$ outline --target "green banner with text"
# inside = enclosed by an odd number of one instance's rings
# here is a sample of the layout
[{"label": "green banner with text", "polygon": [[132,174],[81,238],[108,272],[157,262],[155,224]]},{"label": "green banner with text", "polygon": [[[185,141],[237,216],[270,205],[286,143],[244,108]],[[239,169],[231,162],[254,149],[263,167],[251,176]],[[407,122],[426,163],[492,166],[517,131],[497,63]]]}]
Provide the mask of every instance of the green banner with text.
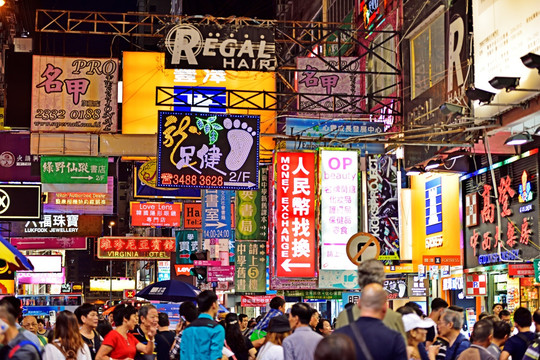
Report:
[{"label": "green banner with text", "polygon": [[41,156],[41,182],[52,184],[107,184],[108,166],[108,157],[87,157],[65,156]]},{"label": "green banner with text", "polygon": [[266,241],[260,240],[236,240],[235,245],[236,262],[235,263],[235,294],[249,295],[266,294]]},{"label": "green banner with text", "polygon": [[261,165],[259,169],[259,191],[254,191],[250,190],[242,191],[243,190],[236,191],[236,218],[235,239],[240,240],[267,240],[268,222],[268,166]]}]

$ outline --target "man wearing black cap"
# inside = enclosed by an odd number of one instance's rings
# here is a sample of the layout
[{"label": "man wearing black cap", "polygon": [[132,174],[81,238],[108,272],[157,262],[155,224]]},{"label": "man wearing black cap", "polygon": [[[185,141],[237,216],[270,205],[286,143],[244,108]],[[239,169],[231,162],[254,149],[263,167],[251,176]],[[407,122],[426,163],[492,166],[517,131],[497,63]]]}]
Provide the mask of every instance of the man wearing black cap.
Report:
[{"label": "man wearing black cap", "polygon": [[268,339],[258,352],[257,359],[259,360],[263,360],[284,359],[284,353],[282,345],[284,339],[290,334],[291,330],[289,319],[284,315],[280,315],[271,319],[267,328],[267,337]]}]

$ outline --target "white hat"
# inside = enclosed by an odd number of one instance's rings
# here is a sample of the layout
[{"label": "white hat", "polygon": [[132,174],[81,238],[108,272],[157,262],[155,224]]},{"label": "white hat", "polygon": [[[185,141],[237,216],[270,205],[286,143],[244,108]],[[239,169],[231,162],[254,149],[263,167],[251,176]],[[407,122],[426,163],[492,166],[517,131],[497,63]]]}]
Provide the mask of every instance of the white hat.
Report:
[{"label": "white hat", "polygon": [[411,313],[402,316],[405,332],[418,328],[422,328],[426,329],[431,327],[434,325],[422,319],[415,313]]}]

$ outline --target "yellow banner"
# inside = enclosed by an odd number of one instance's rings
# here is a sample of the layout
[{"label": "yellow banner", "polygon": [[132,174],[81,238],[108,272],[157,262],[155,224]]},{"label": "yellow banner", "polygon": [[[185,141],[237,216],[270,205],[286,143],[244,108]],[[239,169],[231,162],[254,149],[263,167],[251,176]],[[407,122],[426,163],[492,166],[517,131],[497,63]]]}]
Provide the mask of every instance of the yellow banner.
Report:
[{"label": "yellow banner", "polygon": [[[197,104],[181,111],[215,112],[209,99],[208,91],[215,91],[217,96],[223,97],[227,95],[215,89],[240,90],[246,90],[260,92],[264,90],[272,92],[276,90],[275,73],[269,72],[180,69],[164,69],[164,53],[150,52],[124,52],[123,59],[123,97],[122,130],[123,134],[157,134],[158,110],[175,110],[175,106],[156,106],[156,87],[200,87],[201,94],[185,94],[178,97],[185,101]],[[260,134],[276,134],[276,112],[269,110],[254,110],[228,109],[227,113],[238,114],[260,115]],[[260,136],[260,159],[271,158],[271,152],[274,148],[274,142],[271,137]],[[263,107],[263,96],[254,96],[250,101],[254,107]],[[227,100],[227,106],[231,102],[241,101],[237,98]]]}]

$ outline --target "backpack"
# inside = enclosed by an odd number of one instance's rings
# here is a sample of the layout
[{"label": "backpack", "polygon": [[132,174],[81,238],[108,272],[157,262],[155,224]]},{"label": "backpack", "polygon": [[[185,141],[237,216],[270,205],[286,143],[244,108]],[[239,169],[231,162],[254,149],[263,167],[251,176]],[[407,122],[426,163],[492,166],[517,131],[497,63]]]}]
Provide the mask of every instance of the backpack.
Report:
[{"label": "backpack", "polygon": [[77,360],[77,354],[75,351],[71,350],[70,350],[66,352],[61,345],[60,345],[56,342],[52,342],[52,346],[53,345],[62,353],[65,358],[65,360]]},{"label": "backpack", "polygon": [[530,339],[529,339],[521,332],[515,335],[526,343],[526,348],[527,348],[532,344],[535,342],[536,338]]},{"label": "backpack", "polygon": [[33,342],[29,340],[23,340],[18,343],[9,351],[7,359],[12,359],[13,357],[19,349],[27,345],[29,345],[33,346],[36,350],[38,354],[40,359],[42,359],[42,355],[41,350],[38,345],[37,345]]}]

